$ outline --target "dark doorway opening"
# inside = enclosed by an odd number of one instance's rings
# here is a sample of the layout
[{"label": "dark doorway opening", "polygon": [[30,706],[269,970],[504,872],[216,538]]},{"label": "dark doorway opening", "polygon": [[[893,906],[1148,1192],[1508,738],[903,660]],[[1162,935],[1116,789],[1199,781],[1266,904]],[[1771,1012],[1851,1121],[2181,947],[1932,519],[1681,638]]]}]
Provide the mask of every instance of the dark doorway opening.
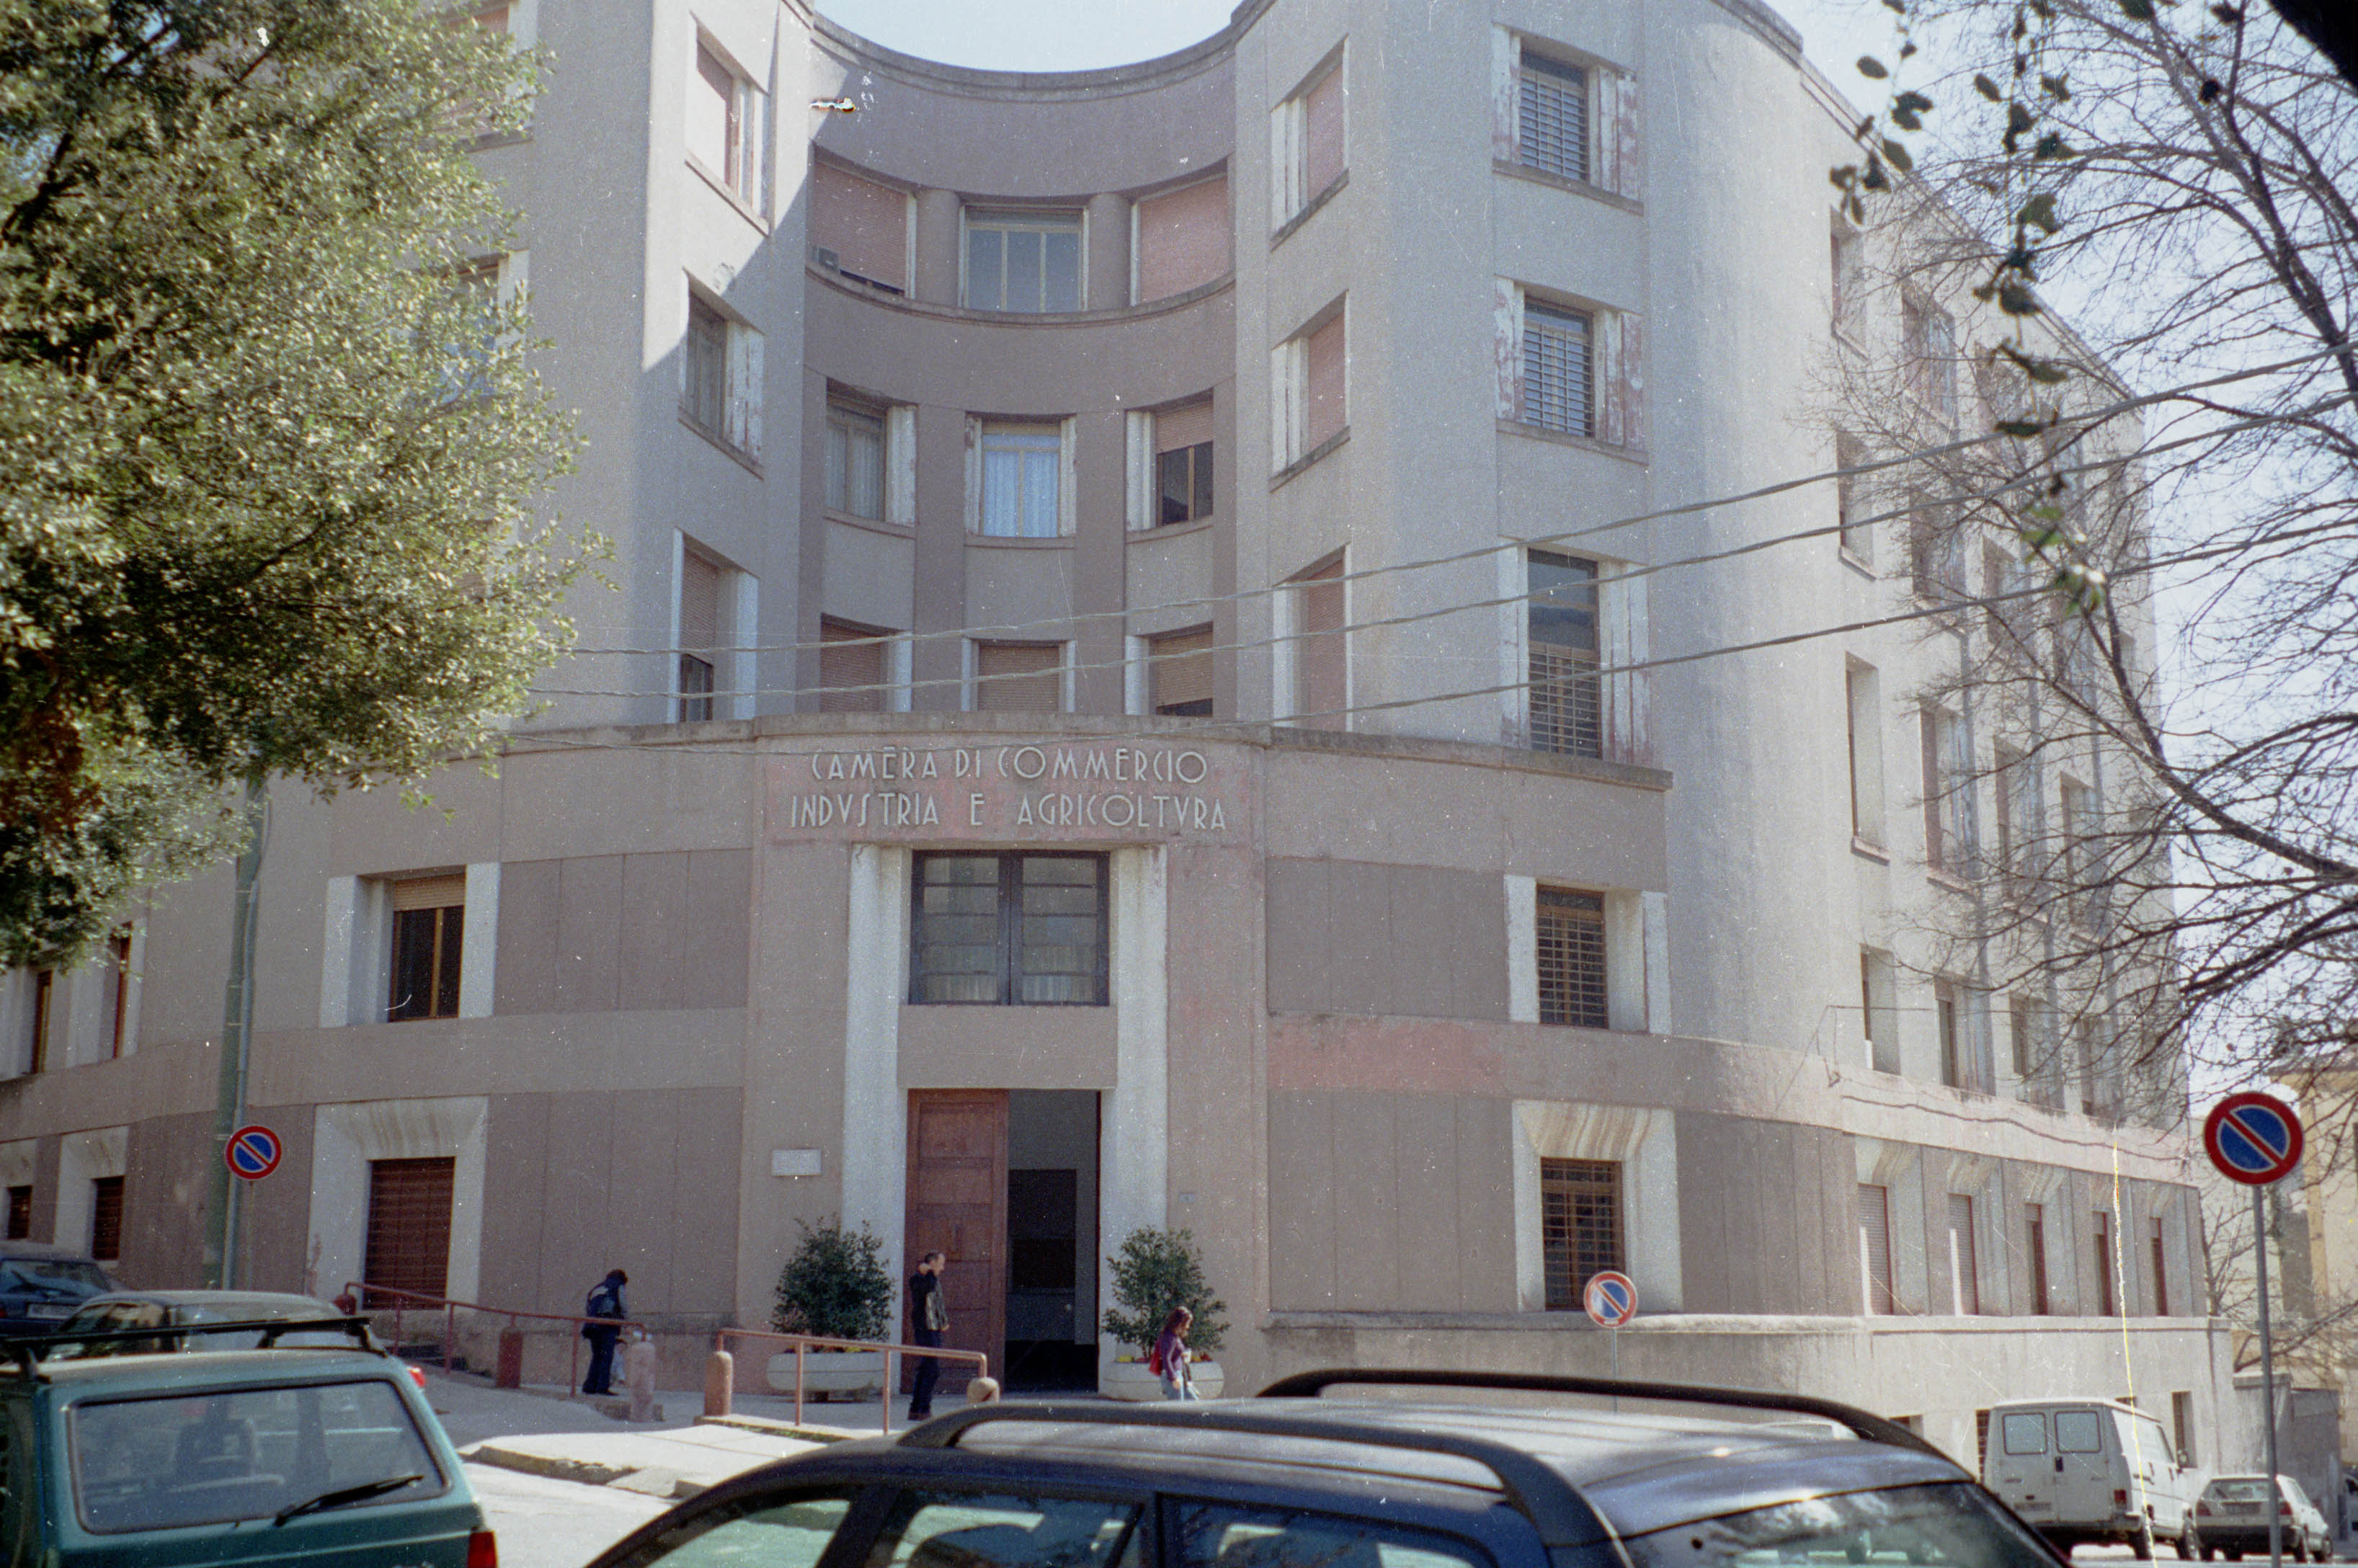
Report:
[{"label": "dark doorway opening", "polygon": [[1009,1253],[1003,1385],[1011,1391],[1095,1390],[1098,1374],[1098,1095],[1093,1091],[1016,1091],[1009,1094],[1006,1224]]}]

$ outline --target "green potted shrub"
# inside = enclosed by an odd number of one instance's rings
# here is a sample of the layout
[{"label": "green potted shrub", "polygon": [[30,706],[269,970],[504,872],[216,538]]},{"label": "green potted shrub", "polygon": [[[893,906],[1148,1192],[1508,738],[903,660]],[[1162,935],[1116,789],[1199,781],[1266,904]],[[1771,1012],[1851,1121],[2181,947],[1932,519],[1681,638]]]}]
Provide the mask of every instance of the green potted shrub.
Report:
[{"label": "green potted shrub", "polygon": [[1132,1231],[1109,1259],[1115,1308],[1103,1314],[1100,1331],[1114,1341],[1116,1353],[1106,1372],[1102,1391],[1115,1398],[1152,1400],[1162,1397],[1159,1377],[1147,1369],[1146,1360],[1171,1310],[1183,1304],[1193,1313],[1195,1320],[1188,1336],[1194,1381],[1201,1397],[1217,1398],[1224,1388],[1224,1372],[1210,1354],[1220,1347],[1227,1326],[1224,1303],[1211,1292],[1191,1230],[1144,1227]]},{"label": "green potted shrub", "polygon": [[[778,1331],[841,1339],[876,1341],[891,1339],[894,1282],[883,1261],[883,1243],[864,1225],[855,1232],[836,1218],[814,1227],[801,1221],[802,1240],[784,1266],[776,1283],[771,1325]],[[848,1393],[860,1399],[882,1390],[885,1357],[882,1351],[807,1351],[802,1383],[806,1393]],[[773,1390],[790,1393],[795,1386],[797,1356],[790,1351],[772,1357],[766,1372]]]}]

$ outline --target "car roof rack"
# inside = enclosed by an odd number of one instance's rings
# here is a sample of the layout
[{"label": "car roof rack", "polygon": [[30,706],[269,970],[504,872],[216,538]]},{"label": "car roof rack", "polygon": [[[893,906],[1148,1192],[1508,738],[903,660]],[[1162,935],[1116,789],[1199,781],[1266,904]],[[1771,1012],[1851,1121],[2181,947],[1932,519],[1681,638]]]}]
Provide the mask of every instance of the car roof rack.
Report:
[{"label": "car roof rack", "polygon": [[189,1336],[256,1332],[261,1341],[254,1348],[277,1349],[279,1336],[291,1332],[341,1331],[354,1340],[354,1348],[384,1356],[392,1354],[376,1341],[367,1316],[338,1315],[294,1319],[281,1318],[192,1323],[124,1329],[0,1338],[0,1354],[13,1361],[18,1373],[34,1380],[43,1377],[42,1351],[66,1345],[87,1345],[182,1339]]},{"label": "car roof rack", "polygon": [[1412,1387],[1556,1392],[1801,1414],[1829,1420],[1859,1437],[1949,1460],[1950,1456],[1922,1436],[1895,1422],[1834,1400],[1774,1390],[1737,1389],[1549,1374],[1399,1368],[1342,1368],[1300,1373],[1282,1378],[1260,1390],[1257,1399],[1315,1399],[1327,1389],[1341,1386]]},{"label": "car roof rack", "polygon": [[1618,1563],[1628,1563],[1617,1532],[1577,1487],[1540,1458],[1505,1443],[1452,1433],[1411,1432],[1379,1424],[1307,1419],[1241,1401],[1131,1407],[1102,1402],[989,1403],[956,1411],[907,1432],[899,1441],[903,1448],[953,1449],[968,1430],[992,1422],[1168,1427],[1183,1431],[1235,1432],[1449,1454],[1476,1463],[1493,1473],[1509,1502],[1534,1525],[1553,1563],[1570,1568],[1601,1547]]}]

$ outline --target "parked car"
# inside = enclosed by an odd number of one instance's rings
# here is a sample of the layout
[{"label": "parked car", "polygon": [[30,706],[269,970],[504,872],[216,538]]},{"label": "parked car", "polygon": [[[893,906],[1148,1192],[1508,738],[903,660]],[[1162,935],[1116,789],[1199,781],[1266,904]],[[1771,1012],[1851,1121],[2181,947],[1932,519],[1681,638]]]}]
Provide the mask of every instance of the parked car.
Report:
[{"label": "parked car", "polygon": [[[1947,1457],[1895,1423],[1840,1405],[1791,1396],[1578,1379],[1350,1369],[1289,1377],[1250,1399],[1197,1403],[986,1403],[946,1414],[898,1436],[833,1444],[732,1479],[652,1521],[598,1558],[593,1568],[723,1568],[741,1563],[912,1568],[1714,1568],[1722,1563],[1940,1563],[1944,1568],[2056,1568],[2057,1555]],[[1499,1390],[1550,1396],[1549,1405],[1501,1401]],[[1602,1408],[1608,1392],[1629,1409]]]},{"label": "parked car", "polygon": [[[2197,1518],[2202,1560],[2211,1561],[2216,1553],[2238,1562],[2247,1553],[2265,1557],[2270,1550],[2266,1503],[2270,1489],[2266,1476],[2256,1474],[2213,1476],[2198,1498]],[[2292,1562],[2324,1562],[2331,1559],[2331,1529],[2296,1479],[2279,1474],[2276,1478],[2279,1549]]]},{"label": "parked car", "polygon": [[347,1347],[247,1349],[46,1358],[53,1339],[0,1341],[0,1430],[9,1434],[0,1464],[0,1524],[11,1562],[59,1568],[231,1568],[305,1559],[357,1568],[497,1568],[496,1544],[447,1436],[399,1362],[370,1343],[360,1319],[308,1320],[313,1327],[344,1333]]},{"label": "parked car", "polygon": [[97,1261],[62,1247],[20,1240],[0,1242],[0,1336],[53,1333],[86,1299],[115,1288]]},{"label": "parked car", "polygon": [[[267,1320],[334,1320],[341,1316],[329,1303],[301,1294],[242,1291],[190,1290],[135,1292],[113,1292],[86,1299],[54,1332],[62,1336],[114,1334],[127,1331]],[[258,1347],[265,1331],[256,1328],[228,1335],[211,1334],[148,1338],[67,1339],[46,1353],[52,1358],[69,1359],[101,1355],[146,1354],[177,1349],[213,1351]],[[340,1326],[293,1331],[275,1336],[275,1343],[289,1346],[349,1346],[352,1337]]]},{"label": "parked car", "polygon": [[2068,1555],[2076,1543],[2127,1543],[2139,1559],[2151,1558],[2157,1540],[2171,1540],[2183,1559],[2196,1555],[2198,1528],[2189,1484],[2169,1438],[2154,1416],[2131,1406],[2098,1399],[2010,1401],[1991,1407],[1983,1482],[2005,1504]]}]

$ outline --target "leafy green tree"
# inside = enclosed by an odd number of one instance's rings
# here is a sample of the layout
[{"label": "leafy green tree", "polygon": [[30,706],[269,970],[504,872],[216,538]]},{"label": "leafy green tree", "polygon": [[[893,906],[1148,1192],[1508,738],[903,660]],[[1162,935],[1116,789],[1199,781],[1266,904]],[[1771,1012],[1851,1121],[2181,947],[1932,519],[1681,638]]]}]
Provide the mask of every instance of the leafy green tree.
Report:
[{"label": "leafy green tree", "polygon": [[773,1325],[777,1331],[845,1339],[877,1341],[890,1338],[893,1281],[884,1267],[882,1240],[864,1224],[856,1233],[833,1218],[815,1227],[803,1223],[801,1242],[781,1272],[776,1285]]},{"label": "leafy green tree", "polygon": [[481,753],[571,633],[553,611],[579,558],[532,510],[573,452],[568,426],[535,379],[521,300],[498,297],[493,266],[511,223],[473,149],[523,125],[535,68],[505,38],[406,0],[0,0],[0,961],[67,960],[91,945],[130,885],[192,870],[233,842],[243,826],[225,786],[282,773],[327,792],[410,780],[457,757]]},{"label": "leafy green tree", "polygon": [[1225,1302],[1212,1295],[1193,1235],[1189,1230],[1141,1227],[1125,1238],[1118,1252],[1109,1258],[1116,1309],[1103,1314],[1102,1332],[1144,1351],[1151,1350],[1171,1310],[1184,1305],[1195,1316],[1187,1339],[1192,1351],[1209,1352],[1219,1349],[1227,1327]]}]

